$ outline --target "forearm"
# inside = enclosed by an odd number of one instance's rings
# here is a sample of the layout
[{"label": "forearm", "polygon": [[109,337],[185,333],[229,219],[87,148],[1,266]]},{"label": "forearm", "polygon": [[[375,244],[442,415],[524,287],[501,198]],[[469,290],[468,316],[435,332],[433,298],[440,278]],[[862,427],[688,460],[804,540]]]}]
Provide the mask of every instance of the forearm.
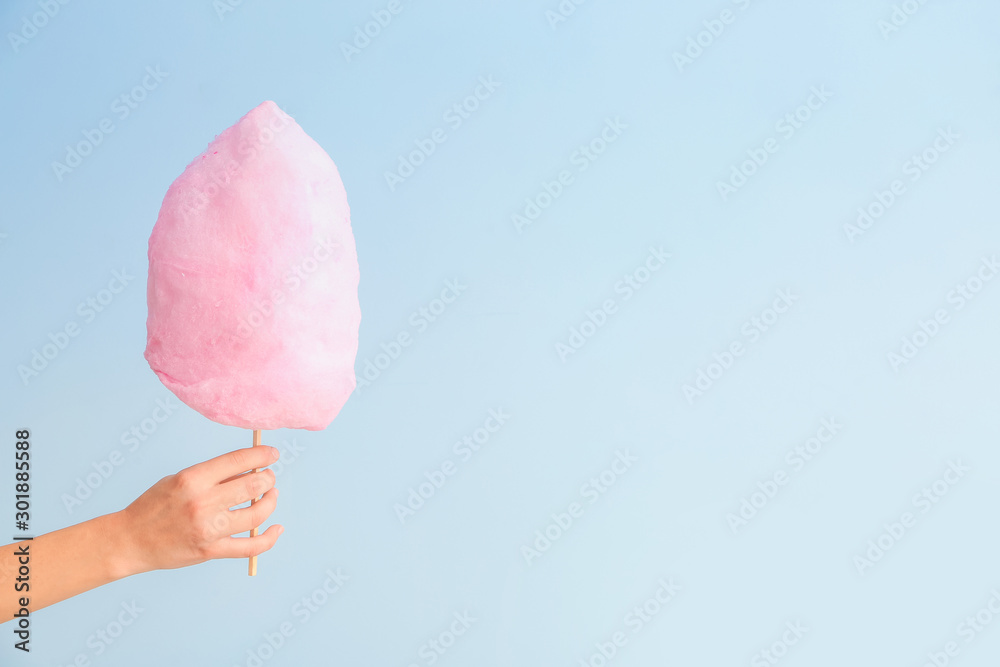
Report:
[{"label": "forearm", "polygon": [[[127,546],[120,512],[100,517],[28,540],[0,547],[0,622],[9,621],[20,607],[19,600],[26,597],[29,601],[28,609],[33,612],[89,590],[141,571]],[[21,569],[23,565],[28,568],[27,577]]]}]

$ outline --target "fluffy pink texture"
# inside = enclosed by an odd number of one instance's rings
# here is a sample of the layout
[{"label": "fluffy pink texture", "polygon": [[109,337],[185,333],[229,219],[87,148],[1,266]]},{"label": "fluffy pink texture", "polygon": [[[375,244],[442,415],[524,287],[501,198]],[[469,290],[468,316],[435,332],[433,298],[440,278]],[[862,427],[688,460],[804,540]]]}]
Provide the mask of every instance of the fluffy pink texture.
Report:
[{"label": "fluffy pink texture", "polygon": [[359,271],[346,194],[336,166],[324,150],[272,101],[259,105],[214,140],[169,187],[149,241],[148,310],[146,359],[159,378],[179,399],[215,422],[251,429],[301,428],[320,431],[331,423],[356,386],[354,370],[360,314],[357,290]]}]

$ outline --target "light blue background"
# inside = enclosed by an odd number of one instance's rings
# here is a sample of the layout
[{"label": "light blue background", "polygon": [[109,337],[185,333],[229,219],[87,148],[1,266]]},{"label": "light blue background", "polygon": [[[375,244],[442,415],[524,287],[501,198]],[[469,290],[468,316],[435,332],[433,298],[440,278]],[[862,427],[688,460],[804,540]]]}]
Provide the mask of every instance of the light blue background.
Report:
[{"label": "light blue background", "polygon": [[[168,395],[144,361],[146,243],[167,186],[214,136],[262,101],[272,98],[327,150],[340,169],[350,202],[362,276],[359,370],[401,331],[416,332],[408,317],[455,278],[468,289],[322,432],[268,432],[265,443],[303,448],[278,476],[282,497],[273,518],[287,530],[250,580],[243,560],[135,576],[36,613],[30,657],[1,644],[2,664],[67,665],[81,653],[98,665],[242,665],[284,621],[296,631],[264,665],[427,665],[419,650],[465,610],[478,620],[435,665],[578,665],[620,629],[629,637],[612,665],[748,665],[796,620],[809,629],[780,665],[914,665],[955,639],[961,667],[993,664],[1000,650],[999,618],[967,645],[955,629],[1000,589],[998,351],[1000,280],[956,312],[946,295],[1000,248],[996,201],[1000,147],[1000,5],[988,1],[928,2],[886,39],[877,26],[894,12],[889,1],[697,3],[587,1],[553,28],[545,17],[559,2],[401,2],[402,11],[359,53],[348,61],[340,49],[385,3],[245,2],[220,16],[211,1],[68,3],[17,50],[8,39],[39,6],[18,0],[0,9],[3,141],[0,264],[5,290],[0,438],[10,453],[16,427],[33,430],[35,530],[38,534],[122,508],[164,475],[250,443],[249,432],[221,426],[182,406],[131,454],[119,441]],[[842,421],[844,429],[735,536],[725,520],[826,417]],[[638,461],[530,567],[520,552],[621,449]],[[681,392],[773,299],[777,289],[790,289],[799,301],[692,405]],[[807,98],[815,85],[834,94],[727,202],[715,186]],[[136,279],[26,386],[16,371],[59,330],[124,267]],[[850,244],[842,228],[897,177],[908,190],[869,231]],[[450,457],[459,471],[402,526],[392,507]],[[886,358],[939,307],[952,317],[910,363],[894,371]],[[383,173],[439,126],[448,139],[394,192]],[[863,575],[852,559],[906,510],[918,523]],[[51,165],[106,116],[116,129],[61,182]],[[575,181],[521,234],[510,219],[564,168]],[[460,463],[451,448],[499,406],[512,416],[473,459]],[[116,448],[127,460],[71,514],[61,499]],[[608,297],[620,308],[565,364],[555,349]],[[903,176],[904,163],[949,126],[961,137],[916,183]],[[682,590],[639,634],[622,623],[628,611],[654,594],[662,577]],[[672,57],[727,7],[736,18],[692,64],[679,72]],[[667,265],[627,302],[613,288],[644,262],[651,244],[673,254]],[[570,156],[617,116],[629,126],[585,172],[576,171]],[[971,470],[925,515],[910,500],[959,458]],[[87,640],[133,599],[145,611],[100,657]],[[502,84],[459,129],[448,128],[442,114],[473,92],[481,75]],[[147,65],[170,73],[124,120],[112,113],[111,102],[141,82]],[[291,610],[338,568],[351,579],[305,623]],[[0,498],[12,506],[12,466],[2,463]]]}]

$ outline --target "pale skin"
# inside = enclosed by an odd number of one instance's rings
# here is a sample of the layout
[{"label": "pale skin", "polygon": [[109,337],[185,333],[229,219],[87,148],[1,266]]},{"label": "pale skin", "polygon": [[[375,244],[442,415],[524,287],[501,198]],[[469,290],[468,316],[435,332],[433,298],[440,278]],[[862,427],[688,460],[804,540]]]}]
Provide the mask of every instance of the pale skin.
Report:
[{"label": "pale skin", "polygon": [[[237,450],[190,467],[160,480],[123,510],[24,541],[0,547],[0,620],[9,621],[20,607],[19,598],[29,597],[29,610],[33,612],[89,590],[129,576],[155,570],[181,568],[220,558],[248,558],[271,549],[284,528],[275,524],[256,537],[233,537],[259,526],[272,514],[278,498],[274,473],[269,469],[253,472],[277,461],[280,452],[269,445]],[[29,545],[30,591],[16,592],[20,556],[16,552],[25,545]],[[231,509],[261,495],[261,499],[249,508]]]}]

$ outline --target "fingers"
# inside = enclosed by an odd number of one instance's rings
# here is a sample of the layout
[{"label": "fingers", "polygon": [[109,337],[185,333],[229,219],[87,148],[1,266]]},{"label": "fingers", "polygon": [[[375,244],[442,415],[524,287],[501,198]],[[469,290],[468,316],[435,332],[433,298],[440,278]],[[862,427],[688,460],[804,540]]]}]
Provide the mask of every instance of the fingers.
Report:
[{"label": "fingers", "polygon": [[258,446],[236,450],[193,466],[185,471],[200,484],[204,486],[213,485],[221,481],[252,469],[265,467],[275,462],[279,457],[279,450],[269,446]]},{"label": "fingers", "polygon": [[273,470],[267,469],[256,473],[248,473],[214,487],[211,492],[214,499],[218,501],[220,507],[227,509],[259,497],[274,487],[276,479]]},{"label": "fingers", "polygon": [[279,525],[272,525],[263,533],[255,537],[245,537],[237,538],[231,537],[221,540],[214,546],[211,558],[247,558],[261,554],[272,548],[280,535],[283,531],[283,527]]},{"label": "fingers", "polygon": [[276,506],[278,495],[278,489],[270,489],[261,499],[250,507],[233,510],[227,510],[225,514],[228,520],[227,526],[224,532],[220,537],[246,532],[261,525],[272,513]]},{"label": "fingers", "polygon": [[249,470],[251,471],[242,472],[236,475],[234,475],[220,481],[219,484],[225,484],[225,483],[246,475],[248,474],[252,474],[253,470]]}]

